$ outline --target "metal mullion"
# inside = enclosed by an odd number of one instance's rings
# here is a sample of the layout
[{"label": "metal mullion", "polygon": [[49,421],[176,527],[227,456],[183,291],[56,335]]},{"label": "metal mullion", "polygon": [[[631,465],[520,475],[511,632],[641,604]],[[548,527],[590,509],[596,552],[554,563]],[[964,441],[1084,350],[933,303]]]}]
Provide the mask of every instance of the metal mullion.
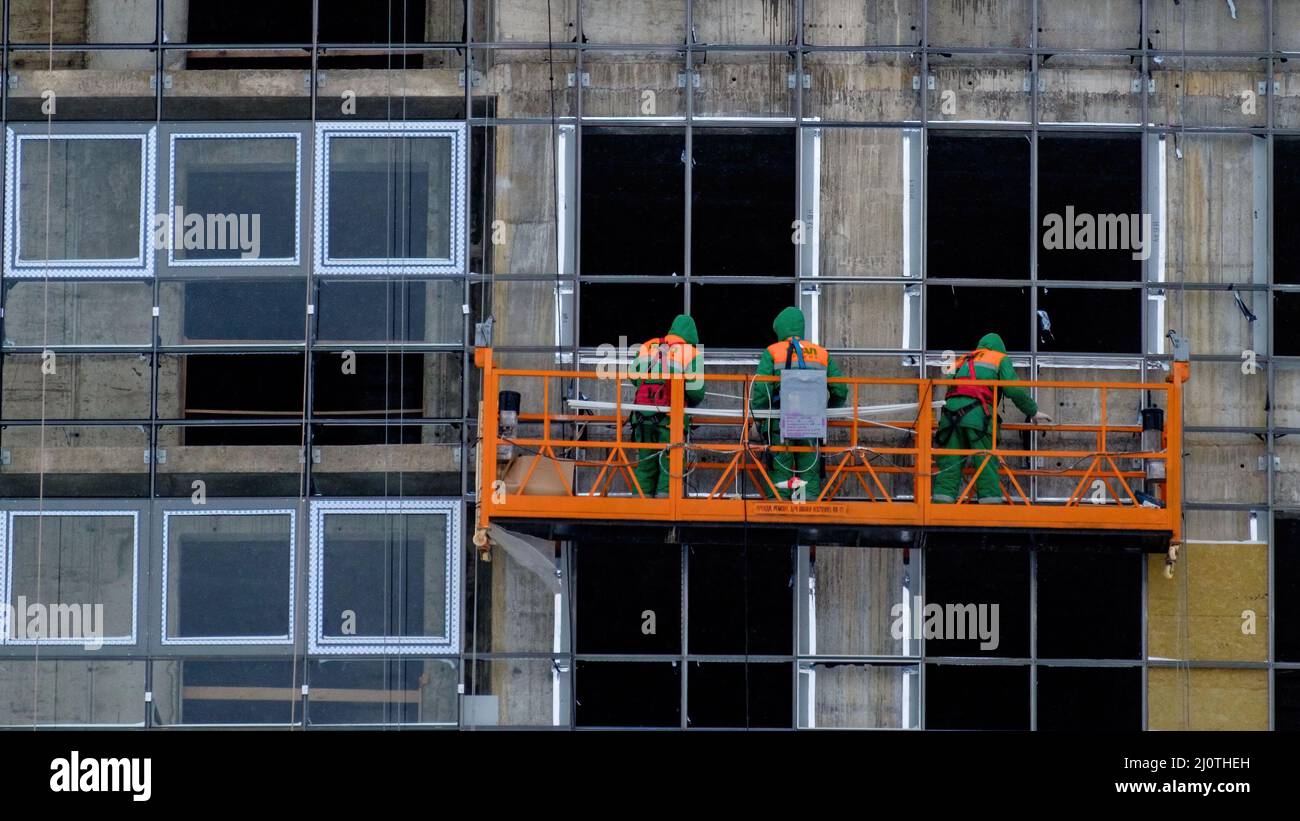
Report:
[{"label": "metal mullion", "polygon": [[689,315],[691,311],[692,236],[693,198],[693,174],[694,104],[695,100],[694,85],[696,74],[694,55],[694,0],[686,0],[685,11],[685,40],[684,44],[686,105],[684,127],[684,204],[683,275],[681,280],[683,287],[683,311]]},{"label": "metal mullion", "polygon": [[[1276,419],[1273,402],[1267,402],[1265,409],[1265,445],[1267,513],[1263,527],[1265,531],[1267,575],[1266,586],[1268,622],[1266,656],[1269,666],[1267,674],[1267,730],[1274,731],[1276,723],[1276,620],[1276,551],[1274,513],[1276,478],[1273,455],[1276,441],[1273,432]],[[1275,67],[1272,52],[1276,52],[1275,1],[1268,0],[1266,7],[1266,21],[1270,54],[1267,64],[1266,86],[1268,105],[1266,119],[1266,208],[1267,212],[1266,235],[1266,283],[1271,286],[1275,282],[1274,255],[1275,127]],[[1274,352],[1274,298],[1271,290],[1265,293],[1267,304],[1263,313],[1267,327],[1267,357],[1265,376],[1268,396],[1276,396],[1276,368],[1272,356]]]}]

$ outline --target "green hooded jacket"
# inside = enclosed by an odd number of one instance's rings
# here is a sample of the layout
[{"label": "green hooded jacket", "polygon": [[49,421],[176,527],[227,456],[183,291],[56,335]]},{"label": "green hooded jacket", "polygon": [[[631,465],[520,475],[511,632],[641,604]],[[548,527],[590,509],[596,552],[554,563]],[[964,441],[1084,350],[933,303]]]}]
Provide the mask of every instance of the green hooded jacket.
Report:
[{"label": "green hooded jacket", "polygon": [[[1038,413],[1038,406],[1026,388],[1013,386],[998,386],[998,398],[1008,397],[1018,409],[1028,417]],[[997,370],[978,364],[974,367],[976,379],[1015,381],[1021,378],[1017,373],[1010,357],[1006,356],[1002,360]],[[1002,338],[997,333],[989,333],[981,337],[977,347],[1006,354],[1006,348]],[[957,396],[946,399],[947,410],[960,411],[978,400],[972,397]],[[961,423],[963,427],[984,427],[984,416],[982,411],[971,411],[963,417]],[[947,419],[942,419],[939,427],[947,427]]]},{"label": "green hooded jacket", "polygon": [[[681,314],[675,317],[667,334],[676,336],[693,346],[699,346],[699,336],[695,321],[689,315]],[[685,399],[688,405],[695,406],[705,398],[705,381],[701,378],[687,378],[684,384]],[[697,350],[687,369],[687,373],[695,377],[703,376],[703,355]],[[632,373],[648,373],[650,366],[638,355],[633,364]],[[639,386],[644,382],[657,382],[663,380],[649,379],[636,379],[633,384]]]},{"label": "green hooded jacket", "polygon": [[[794,307],[787,307],[780,312],[775,319],[772,326],[778,341],[784,341],[796,336],[803,340],[805,333],[805,319],[801,309]],[[767,410],[772,408],[771,396],[776,383],[755,381],[751,391],[751,407],[755,410]],[[843,383],[829,383],[828,388],[828,408],[842,407],[845,403],[848,395],[848,386]],[[778,373],[771,352],[765,349],[760,358],[757,371],[757,376],[769,376]],[[835,360],[827,355],[827,378],[843,377]]]}]

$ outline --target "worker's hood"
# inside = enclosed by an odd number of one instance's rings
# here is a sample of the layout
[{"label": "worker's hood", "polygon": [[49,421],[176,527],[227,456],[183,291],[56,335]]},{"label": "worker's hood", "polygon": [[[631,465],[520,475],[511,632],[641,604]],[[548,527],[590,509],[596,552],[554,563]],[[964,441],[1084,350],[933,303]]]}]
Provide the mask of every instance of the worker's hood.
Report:
[{"label": "worker's hood", "polygon": [[693,345],[698,345],[699,341],[697,327],[695,321],[688,315],[682,314],[676,316],[670,328],[669,333],[677,336],[689,343]]},{"label": "worker's hood", "polygon": [[778,340],[784,340],[796,336],[802,339],[805,335],[805,319],[801,310],[796,307],[787,307],[780,312],[775,319],[772,326],[776,334]]},{"label": "worker's hood", "polygon": [[987,333],[979,341],[978,348],[996,351],[1005,354],[1006,350],[1005,344],[999,334],[995,333]]}]

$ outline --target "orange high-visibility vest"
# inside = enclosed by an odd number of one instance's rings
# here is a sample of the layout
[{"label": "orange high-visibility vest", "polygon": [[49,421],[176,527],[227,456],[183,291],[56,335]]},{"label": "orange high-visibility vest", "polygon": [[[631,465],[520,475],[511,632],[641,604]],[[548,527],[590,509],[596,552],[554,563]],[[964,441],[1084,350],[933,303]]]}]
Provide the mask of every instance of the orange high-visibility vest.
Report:
[{"label": "orange high-visibility vest", "polygon": [[669,334],[661,338],[654,338],[643,343],[638,350],[633,365],[631,376],[644,379],[680,378],[687,373],[698,353],[694,346],[675,334]]},{"label": "orange high-visibility vest", "polygon": [[[965,356],[959,361],[954,373],[955,377],[962,378],[961,369],[966,368],[965,378],[973,381],[977,379],[976,366],[983,366],[992,369],[996,375],[1000,370],[1000,366],[1007,354],[989,349],[980,348]],[[946,398],[967,397],[977,399],[982,405],[986,413],[990,412],[993,395],[991,385],[965,385],[949,386]]]},{"label": "orange high-visibility vest", "polygon": [[[794,343],[794,337],[769,345],[767,351],[772,358],[775,370],[783,370],[789,358],[792,368],[798,360],[798,352],[793,351]],[[829,354],[825,348],[805,340],[799,340],[799,346],[807,367],[825,369],[829,367]]]}]

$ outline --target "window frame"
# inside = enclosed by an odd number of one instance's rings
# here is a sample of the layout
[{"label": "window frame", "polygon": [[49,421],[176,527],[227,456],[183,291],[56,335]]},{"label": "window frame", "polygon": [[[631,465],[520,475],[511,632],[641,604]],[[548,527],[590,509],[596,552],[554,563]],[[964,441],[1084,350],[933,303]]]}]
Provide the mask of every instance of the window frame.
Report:
[{"label": "window frame", "polygon": [[[443,498],[439,499],[351,499],[313,500],[310,505],[309,613],[308,654],[313,655],[459,655],[461,646],[461,600],[463,535],[462,522],[462,503],[460,499]],[[344,638],[324,636],[324,525],[326,515],[351,515],[375,513],[441,515],[447,517],[444,544],[444,612],[446,627],[446,636],[349,636]]]},{"label": "window frame", "polygon": [[[366,121],[318,123],[315,127],[315,167],[313,212],[314,246],[313,273],[319,276],[344,275],[390,276],[419,274],[434,275],[463,275],[467,266],[468,201],[468,154],[467,121]],[[425,137],[451,140],[450,219],[450,256],[446,258],[378,258],[374,259],[332,258],[328,255],[329,241],[328,230],[330,141],[334,139],[361,138],[393,138],[397,137]]]},{"label": "window frame", "polygon": [[[249,269],[267,268],[290,269],[303,268],[303,245],[304,209],[303,189],[306,166],[303,131],[287,124],[283,127],[275,125],[268,126],[268,130],[258,130],[256,123],[212,123],[196,128],[190,124],[171,130],[164,130],[168,145],[166,186],[160,186],[159,197],[167,202],[167,218],[172,220],[176,209],[176,169],[178,141],[214,139],[242,140],[263,139],[271,140],[290,139],[294,141],[295,168],[294,173],[295,196],[294,215],[294,257],[261,257],[250,259],[235,257],[227,259],[177,259],[172,241],[167,243],[163,264],[167,270],[177,269],[173,272],[190,274],[212,272],[231,267]],[[288,275],[289,271],[275,270],[276,275]],[[173,236],[178,228],[171,226]]]},{"label": "window frame", "polygon": [[[155,260],[151,241],[155,207],[156,143],[156,126],[151,125],[146,129],[127,127],[117,130],[100,126],[89,129],[62,128],[46,132],[9,125],[6,130],[6,177],[9,183],[5,188],[4,212],[5,232],[5,276],[15,278],[153,278],[155,269]],[[42,140],[139,140],[141,156],[139,202],[140,218],[136,257],[129,259],[56,259],[39,262],[22,262],[19,241],[21,234],[20,191],[23,143]]]},{"label": "window frame", "polygon": [[[295,643],[297,620],[296,583],[297,511],[292,508],[225,508],[214,509],[192,508],[165,508],[160,511],[161,527],[160,550],[161,556],[159,632],[159,643],[164,646],[221,646],[238,645],[289,646]],[[274,636],[215,636],[191,637],[170,635],[167,615],[169,600],[170,518],[174,516],[276,516],[287,515],[289,519],[288,550],[289,578],[287,605],[288,609],[288,631],[286,635]]]},{"label": "window frame", "polygon": [[[139,644],[141,617],[140,587],[141,555],[140,510],[111,507],[105,509],[46,507],[3,510],[2,544],[4,549],[0,553],[0,601],[7,605],[13,601],[13,570],[16,564],[14,553],[15,519],[20,516],[39,518],[71,516],[102,517],[131,517],[133,534],[132,557],[131,632],[129,636],[103,636],[98,640],[103,646],[133,647]],[[86,638],[15,639],[10,636],[11,625],[6,624],[0,632],[0,647],[57,647],[85,649],[87,653],[94,652],[85,648]]]}]

